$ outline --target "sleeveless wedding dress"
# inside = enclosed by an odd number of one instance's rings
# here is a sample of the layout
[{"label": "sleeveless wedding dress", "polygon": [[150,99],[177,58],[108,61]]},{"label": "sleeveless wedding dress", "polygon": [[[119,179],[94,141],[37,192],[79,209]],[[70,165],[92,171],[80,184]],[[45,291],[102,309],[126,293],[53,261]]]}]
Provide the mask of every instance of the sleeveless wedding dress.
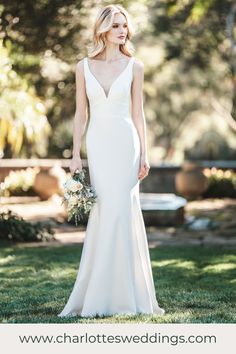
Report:
[{"label": "sleeveless wedding dress", "polygon": [[141,313],[162,315],[166,312],[159,306],[156,298],[145,227],[141,210],[139,195],[139,182],[138,175],[140,159],[140,143],[138,134],[131,117],[131,86],[133,75],[132,67],[135,59],[131,58],[125,68],[113,82],[107,94],[90,69],[88,58],[86,56],[83,60],[87,96],[89,101],[90,113],[89,123],[86,135],[86,146],[90,180],[97,194],[97,200],[90,212],[88,220],[80,264],[75,283],[69,298],[63,310],[58,316],[63,317],[80,315],[82,317],[89,317],[122,314],[137,314]]}]

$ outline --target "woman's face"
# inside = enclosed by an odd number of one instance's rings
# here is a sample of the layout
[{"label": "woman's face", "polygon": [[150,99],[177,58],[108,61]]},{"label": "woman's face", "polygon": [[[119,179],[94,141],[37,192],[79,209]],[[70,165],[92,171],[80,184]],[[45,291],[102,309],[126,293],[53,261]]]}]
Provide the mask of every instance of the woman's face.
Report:
[{"label": "woman's face", "polygon": [[106,36],[107,40],[108,41],[115,44],[123,44],[125,43],[128,31],[127,22],[125,17],[123,14],[119,13],[120,14],[115,14],[113,23],[111,29],[107,32]]}]

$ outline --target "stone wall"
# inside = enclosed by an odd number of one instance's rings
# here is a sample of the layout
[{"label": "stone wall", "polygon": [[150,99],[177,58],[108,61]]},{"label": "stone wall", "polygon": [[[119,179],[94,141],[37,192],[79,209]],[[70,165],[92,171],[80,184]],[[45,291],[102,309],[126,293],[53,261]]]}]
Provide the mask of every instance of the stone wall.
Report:
[{"label": "stone wall", "polygon": [[[181,166],[165,165],[161,165],[155,166],[151,165],[148,177],[141,181],[140,186],[140,192],[152,193],[176,193],[175,186],[175,176],[177,172],[181,169]],[[42,170],[46,170],[56,165],[61,166],[67,172],[69,172],[69,164],[70,160],[66,159],[0,159],[0,181],[1,183],[11,170],[18,170],[36,166],[40,167]],[[209,168],[214,166],[220,168],[224,170],[229,168],[236,171],[236,162],[232,161],[202,161],[198,162],[200,166]],[[83,160],[83,165],[86,170],[87,168],[87,160]]]}]

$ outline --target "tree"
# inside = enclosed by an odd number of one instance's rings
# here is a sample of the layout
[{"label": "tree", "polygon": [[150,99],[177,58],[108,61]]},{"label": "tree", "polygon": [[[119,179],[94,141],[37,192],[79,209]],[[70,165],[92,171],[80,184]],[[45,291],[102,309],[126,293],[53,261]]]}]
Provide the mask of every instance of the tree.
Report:
[{"label": "tree", "polygon": [[[235,116],[234,112],[235,78],[234,70],[235,60],[232,56],[232,45],[229,40],[229,31],[232,35],[234,28],[232,10],[234,6],[232,1],[206,0],[187,1],[179,0],[161,0],[153,1],[149,9],[150,17],[153,27],[153,35],[156,35],[155,41],[162,48],[163,54],[158,66],[153,71],[149,72],[150,85],[155,83],[156,93],[151,96],[147,96],[147,104],[154,108],[156,119],[152,121],[153,128],[159,124],[159,133],[155,134],[155,141],[162,141],[166,149],[166,159],[171,154],[180,130],[195,110],[209,113],[217,108],[221,115],[223,114],[229,125],[229,129],[234,130],[235,125],[230,116],[229,108],[232,103],[231,113]],[[225,30],[228,22],[228,38]]]}]

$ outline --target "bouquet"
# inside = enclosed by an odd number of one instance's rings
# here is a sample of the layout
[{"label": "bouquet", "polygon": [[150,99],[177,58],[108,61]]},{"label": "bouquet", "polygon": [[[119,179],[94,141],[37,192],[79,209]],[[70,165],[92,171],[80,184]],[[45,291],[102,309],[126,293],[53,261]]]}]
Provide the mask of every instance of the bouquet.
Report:
[{"label": "bouquet", "polygon": [[64,194],[62,200],[62,204],[65,203],[67,204],[68,212],[68,220],[69,222],[74,216],[76,225],[77,226],[79,221],[83,218],[84,215],[89,213],[93,205],[96,201],[97,196],[96,196],[94,188],[90,185],[85,182],[85,170],[82,168],[80,171],[77,169],[72,176],[63,183],[64,190]]}]

